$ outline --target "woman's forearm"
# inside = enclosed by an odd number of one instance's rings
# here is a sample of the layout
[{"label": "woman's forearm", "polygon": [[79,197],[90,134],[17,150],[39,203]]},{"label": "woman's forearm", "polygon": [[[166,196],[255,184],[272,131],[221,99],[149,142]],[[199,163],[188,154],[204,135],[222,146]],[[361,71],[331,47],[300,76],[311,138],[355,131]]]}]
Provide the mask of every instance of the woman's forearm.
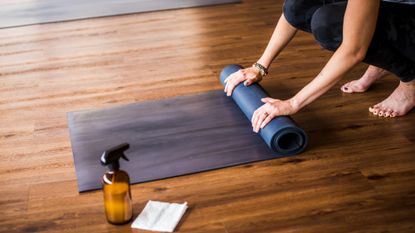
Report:
[{"label": "woman's forearm", "polygon": [[286,46],[290,42],[297,32],[296,28],[289,24],[285,18],[284,14],[282,14],[278,22],[269,42],[262,56],[257,62],[268,68],[271,63]]},{"label": "woman's forearm", "polygon": [[225,80],[226,84],[224,90],[228,96],[231,96],[234,89],[239,83],[243,82],[247,87],[253,83],[261,81],[263,76],[267,73],[266,71],[269,67],[271,63],[286,46],[291,40],[294,36],[297,31],[297,29],[293,27],[288,23],[283,14],[282,14],[277,24],[269,42],[264,52],[260,58],[257,62],[266,68],[265,70],[260,66],[256,68],[250,67],[241,70],[232,74]]},{"label": "woman's forearm", "polygon": [[320,96],[326,92],[334,85],[350,70],[358,63],[362,60],[362,56],[347,48],[340,47],[333,55],[329,61],[318,75],[316,78],[315,78],[307,85],[301,90],[290,100],[292,104],[297,111],[312,102]]},{"label": "woman's forearm", "polygon": [[350,69],[364,58],[373,36],[375,30],[380,2],[379,0],[368,0],[364,1],[356,0],[349,0],[347,4],[344,20],[343,33],[343,40],[341,45],[336,51],[318,76],[291,99],[292,104],[295,109],[298,110],[310,103],[323,94],[346,74]]}]

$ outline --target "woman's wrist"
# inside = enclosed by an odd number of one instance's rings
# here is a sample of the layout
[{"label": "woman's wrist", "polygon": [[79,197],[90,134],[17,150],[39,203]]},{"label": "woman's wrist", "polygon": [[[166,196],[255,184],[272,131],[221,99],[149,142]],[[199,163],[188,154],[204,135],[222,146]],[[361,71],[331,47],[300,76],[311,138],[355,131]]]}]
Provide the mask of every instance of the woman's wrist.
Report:
[{"label": "woman's wrist", "polygon": [[260,64],[267,69],[269,69],[270,65],[271,61],[270,63],[269,59],[266,59],[262,57],[255,63],[259,63]]},{"label": "woman's wrist", "polygon": [[266,77],[264,76],[268,75],[268,69],[261,64],[257,62],[253,64],[252,67],[258,70],[261,76],[262,77]]},{"label": "woman's wrist", "polygon": [[288,99],[288,101],[292,109],[293,113],[293,114],[299,111],[302,107],[300,102],[296,96],[295,96],[290,99]]},{"label": "woman's wrist", "polygon": [[262,77],[266,76],[268,73],[269,67],[271,62],[267,58],[262,55],[258,61],[253,64],[253,68],[254,67],[259,70]]}]

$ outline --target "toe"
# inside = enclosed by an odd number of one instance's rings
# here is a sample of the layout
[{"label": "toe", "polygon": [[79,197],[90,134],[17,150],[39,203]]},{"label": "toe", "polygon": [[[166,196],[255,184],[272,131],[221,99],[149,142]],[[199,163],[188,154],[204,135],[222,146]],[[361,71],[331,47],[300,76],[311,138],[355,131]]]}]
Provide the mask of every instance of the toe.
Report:
[{"label": "toe", "polygon": [[348,83],[344,84],[341,88],[341,92],[342,91],[346,93],[352,93],[352,91],[350,87],[350,83]]},{"label": "toe", "polygon": [[392,112],[394,112],[390,109],[387,109],[387,110],[384,114],[385,117],[390,117]]},{"label": "toe", "polygon": [[384,111],[383,110],[379,110],[378,115],[378,116],[382,116],[380,117],[384,116]]},{"label": "toe", "polygon": [[370,106],[372,107],[369,107],[368,111],[369,109],[369,112],[373,113],[374,107],[375,106]]},{"label": "toe", "polygon": [[378,115],[382,117],[387,117],[385,118],[389,117],[392,111],[389,109],[382,109],[380,110]]},{"label": "toe", "polygon": [[378,109],[376,105],[369,107],[369,112],[370,112],[376,115],[378,111]]},{"label": "toe", "polygon": [[377,110],[376,110],[372,108],[369,110],[370,113],[376,116],[377,116]]},{"label": "toe", "polygon": [[395,117],[403,116],[405,114],[402,114],[402,112],[395,110],[393,112]]}]

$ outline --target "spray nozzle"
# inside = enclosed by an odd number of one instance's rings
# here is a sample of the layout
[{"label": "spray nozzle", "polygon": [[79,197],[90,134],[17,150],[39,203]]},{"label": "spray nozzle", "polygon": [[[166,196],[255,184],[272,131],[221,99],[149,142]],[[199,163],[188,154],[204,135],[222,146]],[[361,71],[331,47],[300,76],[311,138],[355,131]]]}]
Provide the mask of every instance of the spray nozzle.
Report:
[{"label": "spray nozzle", "polygon": [[104,152],[101,157],[101,164],[104,166],[108,166],[110,170],[118,170],[119,168],[119,159],[122,158],[127,161],[129,161],[129,159],[125,156],[124,152],[129,149],[129,145],[128,143],[125,143],[118,145],[109,149],[105,151]]}]

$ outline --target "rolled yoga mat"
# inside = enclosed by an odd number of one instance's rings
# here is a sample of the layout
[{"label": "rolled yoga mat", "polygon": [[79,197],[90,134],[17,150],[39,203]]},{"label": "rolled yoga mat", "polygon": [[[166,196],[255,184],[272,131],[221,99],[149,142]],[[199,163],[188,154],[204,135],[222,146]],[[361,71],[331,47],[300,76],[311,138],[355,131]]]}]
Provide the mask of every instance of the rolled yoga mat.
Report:
[{"label": "rolled yoga mat", "polygon": [[[300,153],[305,149],[308,140],[306,134],[303,129],[296,125],[296,123],[288,116],[279,116],[270,121],[259,133],[262,138],[268,146],[270,148],[276,153],[280,155],[291,155]],[[255,111],[264,104],[261,99],[269,96],[263,88],[259,84],[255,83],[249,86],[245,86],[241,82],[234,90],[232,94],[233,99],[250,121]],[[242,66],[233,64],[234,65],[229,65],[223,69],[220,75],[220,81],[225,86],[224,80],[233,73],[243,68]]]},{"label": "rolled yoga mat", "polygon": [[[232,98],[227,97],[222,90],[199,94],[183,96],[166,99],[136,103],[102,109],[73,112],[68,113],[68,122],[79,191],[83,192],[101,188],[101,179],[106,169],[100,165],[100,158],[104,150],[125,142],[130,143],[130,149],[125,152],[130,161],[120,160],[121,168],[130,174],[131,183],[139,183],[243,164],[282,157],[302,150],[286,150],[290,143],[281,145],[285,150],[280,154],[270,149],[261,136],[267,139],[267,135],[272,135],[264,132],[260,136],[252,131],[251,123]],[[238,95],[245,88],[237,87],[234,97],[241,106],[243,111],[253,111],[255,107],[252,103],[252,95],[247,91],[247,100]],[[278,123],[279,127],[268,127],[276,132],[280,129],[290,129],[294,127],[293,122],[285,117],[279,117]],[[237,69],[234,65],[226,68],[222,74],[226,76]],[[298,135],[293,133],[281,141],[290,141]],[[256,84],[245,90],[257,89]],[[247,101],[245,105],[240,101]]]}]

